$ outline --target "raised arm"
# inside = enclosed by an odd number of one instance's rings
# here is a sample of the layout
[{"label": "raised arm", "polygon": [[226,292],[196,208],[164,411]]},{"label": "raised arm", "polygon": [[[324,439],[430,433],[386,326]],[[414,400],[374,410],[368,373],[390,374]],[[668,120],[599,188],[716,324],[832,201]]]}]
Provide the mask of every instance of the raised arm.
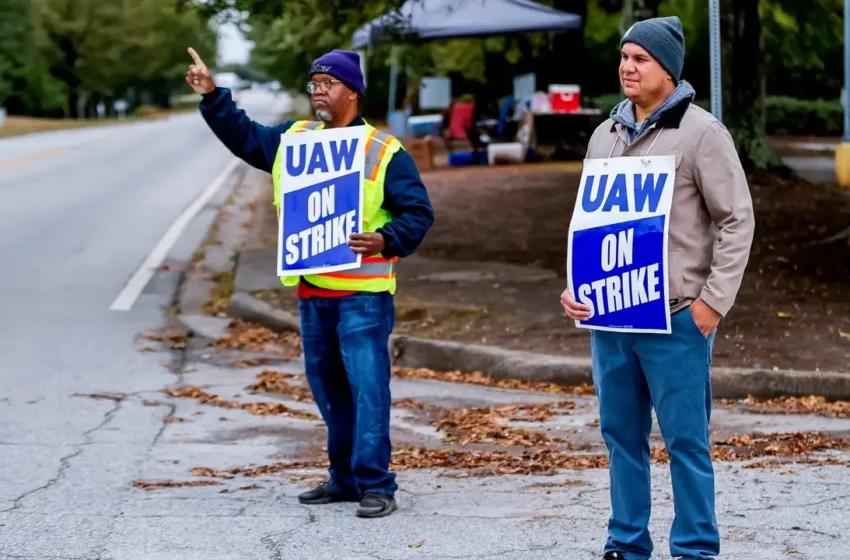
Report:
[{"label": "raised arm", "polygon": [[245,111],[236,106],[229,89],[217,87],[207,67],[194,49],[189,47],[188,51],[194,62],[187,72],[186,81],[197,93],[201,94],[200,112],[210,128],[219,140],[237,157],[256,168],[271,173],[280,141],[280,134],[290,126],[292,121],[271,127],[260,124],[249,118]]}]

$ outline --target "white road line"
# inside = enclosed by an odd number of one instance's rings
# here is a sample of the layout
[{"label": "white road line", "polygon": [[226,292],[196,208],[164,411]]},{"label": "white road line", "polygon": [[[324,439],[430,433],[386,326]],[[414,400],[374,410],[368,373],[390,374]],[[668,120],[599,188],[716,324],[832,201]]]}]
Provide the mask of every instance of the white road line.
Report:
[{"label": "white road line", "polygon": [[234,158],[227,166],[221,174],[215,178],[195,200],[186,208],[160,240],[109,308],[113,311],[127,311],[131,309],[135,302],[166,257],[171,249],[195,216],[209,201],[239,164],[240,160]]}]

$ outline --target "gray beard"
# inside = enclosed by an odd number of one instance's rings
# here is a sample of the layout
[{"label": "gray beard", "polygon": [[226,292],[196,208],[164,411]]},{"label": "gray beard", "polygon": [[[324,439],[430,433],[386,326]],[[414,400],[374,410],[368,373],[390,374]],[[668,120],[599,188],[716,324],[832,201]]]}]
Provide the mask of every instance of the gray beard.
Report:
[{"label": "gray beard", "polygon": [[332,120],[332,116],[329,111],[320,109],[316,109],[315,112],[316,116],[321,120],[325,122],[331,122]]}]

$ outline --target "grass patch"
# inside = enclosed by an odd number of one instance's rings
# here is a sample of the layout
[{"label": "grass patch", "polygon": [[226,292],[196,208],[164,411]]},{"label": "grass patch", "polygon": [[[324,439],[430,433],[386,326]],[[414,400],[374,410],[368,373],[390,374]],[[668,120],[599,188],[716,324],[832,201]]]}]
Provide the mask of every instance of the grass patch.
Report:
[{"label": "grass patch", "polygon": [[16,136],[40,132],[84,128],[96,126],[107,126],[160,119],[171,115],[185,113],[196,110],[196,107],[183,107],[170,109],[144,108],[135,115],[122,119],[115,118],[97,119],[57,119],[17,116],[7,116],[3,128],[0,128],[0,138]]},{"label": "grass patch", "polygon": [[207,314],[216,315],[225,313],[229,305],[229,300],[234,288],[235,275],[233,271],[227,271],[214,274],[212,278],[215,285],[211,291],[210,298],[202,307],[202,312]]}]

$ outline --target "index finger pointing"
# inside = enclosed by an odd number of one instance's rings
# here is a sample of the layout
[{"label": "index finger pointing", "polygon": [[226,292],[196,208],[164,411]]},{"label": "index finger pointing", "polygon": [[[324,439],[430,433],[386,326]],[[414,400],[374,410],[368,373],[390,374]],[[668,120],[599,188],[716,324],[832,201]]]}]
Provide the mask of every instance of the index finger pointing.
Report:
[{"label": "index finger pointing", "polygon": [[202,69],[206,69],[205,65],[198,54],[197,53],[193,48],[189,47],[188,52],[193,59],[196,65],[198,66]]}]

